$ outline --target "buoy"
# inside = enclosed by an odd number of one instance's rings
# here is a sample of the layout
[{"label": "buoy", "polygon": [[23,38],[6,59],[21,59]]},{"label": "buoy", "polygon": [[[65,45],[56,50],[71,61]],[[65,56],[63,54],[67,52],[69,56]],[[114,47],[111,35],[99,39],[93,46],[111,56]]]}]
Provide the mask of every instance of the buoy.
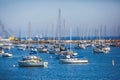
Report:
[{"label": "buoy", "polygon": [[112,65],[114,66],[114,58],[112,61]]},{"label": "buoy", "polygon": [[13,68],[14,67],[17,65],[13,64]]}]

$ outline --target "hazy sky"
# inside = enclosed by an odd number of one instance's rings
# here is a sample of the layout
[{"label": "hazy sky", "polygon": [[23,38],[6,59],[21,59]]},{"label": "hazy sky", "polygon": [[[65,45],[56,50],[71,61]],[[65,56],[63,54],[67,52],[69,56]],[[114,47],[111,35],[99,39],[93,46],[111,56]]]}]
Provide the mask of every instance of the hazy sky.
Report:
[{"label": "hazy sky", "polygon": [[[61,20],[62,24],[60,25],[63,25],[63,21],[65,18],[65,24],[66,29],[64,30],[66,33],[63,32],[63,33],[68,35],[69,33],[69,28],[72,27],[73,35],[80,34],[89,35],[94,33],[92,33],[96,28],[94,27],[99,27],[102,25],[104,27],[106,23],[107,29],[107,34],[112,35],[117,35],[118,33],[117,34],[118,25],[120,25],[120,0],[0,0],[0,19],[1,21],[8,30],[9,28],[11,32],[8,32],[14,35],[18,36],[19,30],[21,29],[22,36],[24,36],[28,35],[28,24],[29,20],[31,22],[32,30],[32,35],[43,34],[47,36],[51,36],[51,35],[56,33],[56,29],[58,21],[58,10],[60,7],[61,11]],[[77,29],[79,29],[78,32],[80,33],[77,33]]]}]

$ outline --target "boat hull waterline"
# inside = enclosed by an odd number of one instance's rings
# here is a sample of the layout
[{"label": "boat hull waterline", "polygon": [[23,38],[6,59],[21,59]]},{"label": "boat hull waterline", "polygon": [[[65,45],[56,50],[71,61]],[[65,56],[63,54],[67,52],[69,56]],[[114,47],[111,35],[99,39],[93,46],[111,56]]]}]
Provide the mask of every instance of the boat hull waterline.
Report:
[{"label": "boat hull waterline", "polygon": [[35,62],[37,63],[33,62],[29,62],[23,61],[18,61],[19,66],[22,67],[47,67],[48,66],[48,62]]},{"label": "boat hull waterline", "polygon": [[60,59],[60,62],[64,64],[84,64],[88,63],[88,60],[76,59],[72,58],[74,59]]}]

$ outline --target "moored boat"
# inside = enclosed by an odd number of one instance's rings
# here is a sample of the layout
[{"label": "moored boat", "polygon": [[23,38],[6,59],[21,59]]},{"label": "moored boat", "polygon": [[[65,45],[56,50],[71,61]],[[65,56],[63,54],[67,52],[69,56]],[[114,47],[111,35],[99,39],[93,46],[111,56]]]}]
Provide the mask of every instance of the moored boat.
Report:
[{"label": "moored boat", "polygon": [[[31,36],[29,31],[29,37],[28,44],[28,56],[24,56],[22,60],[18,61],[18,65],[21,67],[47,67],[48,66],[48,62],[44,62],[39,58],[37,56],[33,56],[33,54],[31,57],[30,52],[30,41],[31,37],[30,36]],[[31,26],[29,22],[29,30],[30,32],[31,30]]]},{"label": "moored boat", "polygon": [[98,44],[93,47],[93,52],[96,53],[109,53],[110,51],[110,47],[108,46],[106,46]]},{"label": "moored boat", "polygon": [[3,53],[2,56],[5,57],[12,57],[12,54],[8,53]]},{"label": "moored boat", "polygon": [[60,59],[60,62],[64,64],[84,64],[88,63],[88,60],[87,59],[83,59],[73,58],[68,58],[64,59]]},{"label": "moored boat", "polygon": [[18,50],[25,50],[27,46],[26,44],[18,44],[17,47]]},{"label": "moored boat", "polygon": [[48,66],[48,62],[41,62],[43,61],[39,58],[35,56],[26,56],[28,57],[24,57],[23,60],[19,61],[18,62],[19,66],[22,67],[47,67]]}]

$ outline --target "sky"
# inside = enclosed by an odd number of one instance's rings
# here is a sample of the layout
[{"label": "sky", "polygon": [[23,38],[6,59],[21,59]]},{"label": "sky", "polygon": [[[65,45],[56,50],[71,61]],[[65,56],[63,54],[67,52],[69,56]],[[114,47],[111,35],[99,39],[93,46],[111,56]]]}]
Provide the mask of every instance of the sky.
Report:
[{"label": "sky", "polygon": [[[15,36],[19,36],[19,32],[21,29],[21,35],[23,36],[27,36],[28,34],[28,23],[31,22],[31,30],[32,36],[38,35],[49,36],[55,36],[57,33],[59,29],[58,26],[58,9],[61,9],[61,35],[64,36],[66,35],[67,37],[70,33],[70,28],[72,31],[72,35],[75,36],[83,36],[100,35],[98,34],[103,35],[105,34],[109,36],[119,36],[119,29],[118,31],[120,24],[120,0],[0,0],[0,20],[3,25],[4,23],[5,28],[8,32],[10,34]],[[100,32],[101,28],[103,30]],[[106,30],[105,28],[106,25]]]}]

